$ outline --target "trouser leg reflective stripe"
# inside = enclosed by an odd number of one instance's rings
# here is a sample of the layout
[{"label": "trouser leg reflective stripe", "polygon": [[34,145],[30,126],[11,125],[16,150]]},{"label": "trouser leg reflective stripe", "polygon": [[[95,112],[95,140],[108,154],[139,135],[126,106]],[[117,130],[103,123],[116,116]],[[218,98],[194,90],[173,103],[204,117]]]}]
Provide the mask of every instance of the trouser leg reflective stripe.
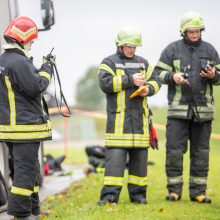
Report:
[{"label": "trouser leg reflective stripe", "polygon": [[208,122],[201,122],[199,123],[193,122],[191,126],[190,150],[190,180],[189,184],[190,192],[190,198],[194,198],[199,195],[205,195],[207,186],[207,179],[209,167],[209,142],[211,131],[211,121],[206,121]]},{"label": "trouser leg reflective stripe", "polygon": [[130,149],[129,151],[129,155],[128,174],[128,186],[129,196],[131,200],[135,200],[135,201],[143,199],[146,199],[147,178],[147,165],[148,149]]},{"label": "trouser leg reflective stripe", "polygon": [[[32,208],[32,214],[37,215],[40,213],[40,203],[39,196],[38,191],[39,193],[39,188],[40,172],[38,173],[39,175],[37,176],[37,180],[34,187],[34,191],[32,195],[31,194]],[[40,171],[40,165],[38,162],[38,168]]]},{"label": "trouser leg reflective stripe", "polygon": [[124,149],[107,148],[106,153],[105,173],[104,174],[104,186],[101,191],[100,201],[101,200],[109,200],[113,202],[118,202],[119,196],[123,185],[124,175],[125,166],[126,162],[127,151],[128,150]]},{"label": "trouser leg reflective stripe", "polygon": [[35,185],[37,180],[37,176],[39,175],[39,166],[38,156],[39,142],[35,143],[8,143],[6,144],[12,148],[13,163],[14,171],[13,182],[11,192],[9,198],[8,210],[8,214],[16,216],[29,216],[32,212],[32,208],[31,195],[33,194]]},{"label": "trouser leg reflective stripe", "polygon": [[183,156],[184,154],[187,150],[187,143],[189,135],[189,131],[190,121],[188,120],[172,119],[168,119],[167,123],[166,136],[167,141],[166,144],[166,164],[167,184],[167,188],[169,192],[169,193],[174,192],[178,194],[179,195],[181,195],[182,191],[183,179],[182,180],[183,164]]}]

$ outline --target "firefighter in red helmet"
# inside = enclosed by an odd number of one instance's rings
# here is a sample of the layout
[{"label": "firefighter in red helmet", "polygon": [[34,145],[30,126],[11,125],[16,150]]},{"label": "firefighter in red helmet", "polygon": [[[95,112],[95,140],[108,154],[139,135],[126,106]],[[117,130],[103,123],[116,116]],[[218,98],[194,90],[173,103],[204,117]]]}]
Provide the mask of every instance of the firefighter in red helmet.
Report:
[{"label": "firefighter in red helmet", "polygon": [[45,110],[42,106],[43,93],[47,88],[52,76],[52,67],[50,61],[46,61],[39,70],[34,67],[29,51],[33,42],[38,36],[38,30],[34,21],[27,17],[22,16],[14,19],[3,34],[7,44],[3,46],[4,52],[0,57],[0,92],[1,96],[0,103],[0,141],[5,142],[9,149],[13,162],[14,173],[12,186],[9,198],[8,210],[8,214],[15,216],[14,219],[21,220],[28,220],[37,219],[40,212],[38,193],[39,183],[39,171],[38,151],[41,141],[51,139],[51,123]]}]

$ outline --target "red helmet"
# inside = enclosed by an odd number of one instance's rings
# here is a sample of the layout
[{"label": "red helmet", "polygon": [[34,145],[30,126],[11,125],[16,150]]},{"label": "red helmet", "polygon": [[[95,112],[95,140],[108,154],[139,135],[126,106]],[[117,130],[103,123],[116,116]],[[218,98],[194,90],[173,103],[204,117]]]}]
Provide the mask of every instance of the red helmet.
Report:
[{"label": "red helmet", "polygon": [[19,42],[19,43],[26,44],[30,42],[32,40],[37,38],[38,36],[38,30],[36,25],[34,21],[27,17],[23,16],[13,19],[12,21],[9,25],[7,29],[5,30],[4,35],[6,37],[12,38]]}]

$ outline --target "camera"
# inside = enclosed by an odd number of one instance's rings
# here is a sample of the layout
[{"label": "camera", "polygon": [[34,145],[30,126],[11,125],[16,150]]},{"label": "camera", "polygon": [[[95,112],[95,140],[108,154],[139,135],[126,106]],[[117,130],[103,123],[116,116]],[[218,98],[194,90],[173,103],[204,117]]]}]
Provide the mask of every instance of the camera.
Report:
[{"label": "camera", "polygon": [[202,64],[201,67],[201,71],[203,71],[207,73],[210,68],[211,66],[211,68],[214,67],[214,62],[209,62],[211,63]]},{"label": "camera", "polygon": [[203,71],[207,73],[209,68],[209,66],[210,65],[206,64],[201,67],[201,71]]},{"label": "camera", "polygon": [[189,77],[188,73],[184,72],[182,76],[186,81]]}]

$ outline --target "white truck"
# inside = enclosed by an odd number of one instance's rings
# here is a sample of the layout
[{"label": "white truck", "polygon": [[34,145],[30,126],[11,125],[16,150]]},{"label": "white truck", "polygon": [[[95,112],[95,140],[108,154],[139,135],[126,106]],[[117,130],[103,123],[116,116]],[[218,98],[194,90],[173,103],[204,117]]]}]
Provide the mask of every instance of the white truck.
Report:
[{"label": "white truck", "polygon": [[[54,23],[54,11],[53,4],[52,0],[0,0],[0,55],[2,52],[1,48],[4,43],[3,33],[12,19],[20,15],[24,15],[29,16],[25,14],[21,14],[22,8],[30,6],[30,10],[34,8],[35,14],[39,14],[39,21],[37,21],[38,28],[40,27],[39,31],[44,31],[49,30]],[[8,150],[4,143],[0,142],[0,212],[4,212],[7,208],[7,190],[10,183],[10,168],[9,164],[10,160]],[[43,144],[42,142],[39,153],[40,162],[42,165],[43,159]],[[38,24],[40,20],[40,24]],[[42,174],[43,177],[43,171]]]}]

